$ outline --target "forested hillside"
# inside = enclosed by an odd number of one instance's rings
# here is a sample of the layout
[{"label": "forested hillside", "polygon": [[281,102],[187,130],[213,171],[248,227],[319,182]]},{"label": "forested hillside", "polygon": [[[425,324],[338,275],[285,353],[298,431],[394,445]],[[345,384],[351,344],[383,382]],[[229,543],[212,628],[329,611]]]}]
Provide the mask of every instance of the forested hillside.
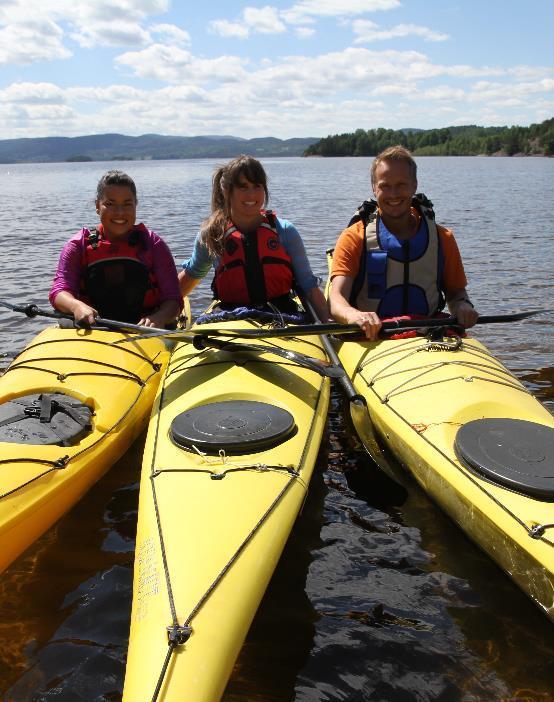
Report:
[{"label": "forested hillside", "polygon": [[411,129],[395,130],[381,128],[368,130],[359,129],[352,133],[328,136],[308,147],[304,153],[305,156],[370,156],[375,155],[385,148],[397,144],[402,144],[416,155],[445,155],[452,156],[481,155],[554,155],[554,117],[539,124],[534,124],[528,127],[481,127],[473,125],[427,130],[415,130]]}]

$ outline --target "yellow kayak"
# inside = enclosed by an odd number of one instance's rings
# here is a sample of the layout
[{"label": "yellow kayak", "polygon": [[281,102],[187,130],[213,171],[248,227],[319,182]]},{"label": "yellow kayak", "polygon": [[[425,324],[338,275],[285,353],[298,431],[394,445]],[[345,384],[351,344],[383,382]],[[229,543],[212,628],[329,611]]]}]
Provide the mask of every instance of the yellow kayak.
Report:
[{"label": "yellow kayak", "polygon": [[417,337],[373,342],[336,340],[335,349],[358,395],[365,400],[371,421],[354,397],[351,413],[355,428],[369,453],[380,466],[389,470],[382,448],[387,447],[424,489],[465,532],[476,543],[495,560],[550,618],[554,619],[554,417],[483,344],[471,337],[448,336],[441,332],[434,338]]},{"label": "yellow kayak", "polygon": [[159,382],[169,357],[168,344],[160,339],[128,341],[121,345],[113,343],[130,336],[110,331],[66,329],[50,327],[38,334],[14,360],[0,378],[0,571],[4,569],[79,500],[82,496],[127,449],[146,426]]},{"label": "yellow kayak", "polygon": [[[262,341],[237,350],[240,339],[233,339],[228,348],[198,348],[186,341],[177,343],[158,391],[148,431],[141,479],[130,638],[123,699],[129,702],[143,700],[207,702],[220,699],[245,636],[305,498],[326,422],[330,388],[329,378],[297,363],[299,353],[325,363],[325,354],[317,336]],[[235,321],[193,327],[192,332],[205,332],[212,328],[256,329],[256,323]]]}]

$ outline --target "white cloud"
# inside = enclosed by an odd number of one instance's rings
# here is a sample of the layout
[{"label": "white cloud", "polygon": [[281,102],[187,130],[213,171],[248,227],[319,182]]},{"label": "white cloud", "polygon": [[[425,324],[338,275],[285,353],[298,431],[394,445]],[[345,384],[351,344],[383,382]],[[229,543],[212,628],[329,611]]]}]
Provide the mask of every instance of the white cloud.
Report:
[{"label": "white cloud", "polygon": [[248,38],[252,33],[273,34],[284,33],[287,28],[285,23],[301,26],[295,30],[297,36],[304,38],[312,35],[315,30],[302,26],[314,24],[316,18],[327,17],[345,17],[383,10],[389,10],[400,7],[400,0],[301,0],[285,10],[280,10],[268,4],[260,8],[248,6],[244,8],[238,19],[232,21],[225,19],[212,20],[209,24],[210,31],[221,36],[227,37]]},{"label": "white cloud", "polygon": [[[0,65],[12,63],[29,64],[47,60],[66,59],[72,56],[72,51],[63,43],[69,39],[86,48],[93,48],[97,46],[144,46],[152,41],[148,28],[143,26],[149,15],[168,11],[169,0],[82,0],[75,2],[68,0],[3,0],[0,6]],[[172,43],[184,43],[190,39],[186,31],[171,25],[154,25],[154,33],[162,32]]]},{"label": "white cloud", "polygon": [[275,34],[285,32],[286,28],[283,22],[279,19],[279,15],[276,8],[269,6],[265,6],[261,8],[247,7],[243,11],[244,20],[247,26],[253,31],[264,34]]},{"label": "white cloud", "polygon": [[479,81],[473,85],[472,95],[474,100],[485,101],[501,101],[505,105],[507,100],[527,100],[528,96],[535,95],[539,93],[550,93],[554,92],[554,79],[550,78],[545,78],[532,82],[527,81],[518,83],[511,82],[509,86],[504,83],[499,82]]},{"label": "white cloud", "polygon": [[0,91],[0,99],[2,102],[15,104],[19,103],[32,104],[57,104],[65,102],[64,90],[57,86],[51,83],[37,83],[23,82],[21,83],[13,83],[5,89]]},{"label": "white cloud", "polygon": [[123,20],[110,20],[108,21],[99,21],[93,24],[79,27],[78,31],[70,32],[70,37],[81,46],[87,48],[93,48],[97,46],[143,46],[148,44],[151,40],[150,34],[138,24]]},{"label": "white cloud", "polygon": [[279,11],[274,7],[267,5],[261,8],[249,7],[245,7],[240,18],[235,21],[221,20],[215,20],[209,23],[209,27],[210,31],[221,36],[228,37],[247,38],[251,33],[272,34],[278,34],[286,31],[286,27],[279,17]]},{"label": "white cloud", "polygon": [[0,28],[0,65],[19,64],[30,64],[35,62],[69,58],[73,53],[62,44],[63,31],[53,22],[43,18],[34,20],[30,19],[24,24],[17,24]]},{"label": "white cloud", "polygon": [[303,26],[297,26],[294,31],[297,37],[301,39],[308,38],[314,35],[316,31],[312,28]]},{"label": "white cloud", "polygon": [[189,52],[178,47],[159,44],[154,44],[141,51],[124,53],[115,59],[117,65],[127,68],[133,74],[142,78],[156,79],[168,83],[187,83],[195,85],[205,82],[225,82],[234,83],[246,79],[246,73],[244,68],[245,60],[232,56],[220,56],[214,59],[207,59],[195,57]]},{"label": "white cloud", "polygon": [[507,69],[507,73],[511,74],[518,80],[536,80],[545,77],[554,76],[554,67],[533,66],[525,65],[518,65]]},{"label": "white cloud", "polygon": [[143,90],[126,85],[118,84],[100,87],[94,86],[87,87],[79,86],[70,87],[64,90],[64,94],[68,102],[75,103],[121,104],[126,104],[135,101],[148,99],[148,92]]},{"label": "white cloud", "polygon": [[183,44],[190,44],[191,40],[190,34],[186,31],[172,24],[156,24],[149,28],[151,33],[158,36],[162,36],[166,43]]},{"label": "white cloud", "polygon": [[[164,40],[117,56],[116,67],[134,77],[158,80],[158,88],[137,87],[121,80],[111,85],[61,87],[51,82],[15,82],[0,91],[0,139],[19,136],[70,135],[104,132],[186,134],[233,133],[239,136],[315,136],[372,127],[443,126],[463,115],[462,123],[492,124],[492,117],[502,115],[502,124],[511,121],[507,115],[527,114],[524,123],[539,121],[553,114],[554,70],[514,66],[509,69],[496,66],[449,65],[436,62],[420,51],[379,51],[357,46],[321,54],[263,58],[256,63],[230,54],[208,59],[181,45],[188,43],[186,35],[174,32],[178,46]],[[157,38],[173,34],[168,26],[153,25],[148,31]]]},{"label": "white cloud", "polygon": [[389,29],[383,29],[377,24],[368,20],[354,20],[352,23],[353,31],[356,36],[355,43],[367,43],[394,38],[412,36],[418,36],[427,41],[444,41],[449,39],[449,35],[437,32],[422,26],[411,24],[399,24]]},{"label": "white cloud", "polygon": [[209,28],[211,32],[223,37],[228,37],[247,38],[249,35],[249,28],[239,22],[231,22],[227,20],[215,20],[209,23]]},{"label": "white cloud", "polygon": [[343,17],[355,15],[366,14],[378,11],[386,11],[398,8],[401,6],[400,0],[301,0],[287,10],[282,11],[281,15],[288,23],[295,24],[301,24],[312,21],[314,17]]},{"label": "white cloud", "polygon": [[422,94],[423,98],[439,102],[442,101],[461,101],[466,99],[467,94],[465,90],[445,85],[441,85],[425,90]]}]

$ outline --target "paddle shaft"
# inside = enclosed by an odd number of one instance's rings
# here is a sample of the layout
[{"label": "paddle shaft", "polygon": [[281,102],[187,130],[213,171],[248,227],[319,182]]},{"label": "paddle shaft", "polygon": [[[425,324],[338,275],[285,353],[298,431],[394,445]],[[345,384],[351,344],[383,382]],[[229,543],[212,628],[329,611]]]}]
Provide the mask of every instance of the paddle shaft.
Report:
[{"label": "paddle shaft", "polygon": [[[211,329],[205,333],[212,335],[237,336],[266,338],[279,337],[283,338],[316,334],[320,335],[331,334],[335,336],[357,334],[363,334],[360,326],[356,324],[322,323],[304,325],[293,325],[281,328],[245,330],[232,328],[223,330]],[[403,319],[382,322],[382,331],[393,331],[405,329],[440,327],[451,327],[460,326],[456,317],[445,317],[443,318],[417,319],[413,320]],[[483,315],[478,318],[477,324],[501,323],[519,321],[540,314],[550,312],[550,310],[533,310],[533,311],[501,315]]]},{"label": "paddle shaft", "polygon": [[[73,322],[77,328],[89,328],[88,325],[79,325],[75,320],[72,314],[51,310],[47,310],[40,308],[35,304],[19,305],[13,304],[0,300],[0,305],[10,309],[16,312],[22,313],[31,318],[38,316],[55,319],[65,319]],[[168,330],[146,327],[141,325],[103,318],[97,316],[95,326],[99,326],[121,331],[138,332],[143,333],[149,329],[151,329],[153,334],[163,333],[167,333]]]},{"label": "paddle shaft", "polygon": [[307,368],[318,373],[323,376],[332,377],[341,377],[344,373],[342,366],[337,366],[321,360],[293,350],[285,349],[275,345],[265,345],[265,346],[213,338],[207,335],[199,334],[196,334],[187,336],[184,340],[189,341],[196,349],[201,350],[207,347],[212,347],[233,353],[240,352],[250,352],[271,354],[276,355],[296,364]]},{"label": "paddle shaft", "polygon": [[[358,324],[319,323],[315,324],[290,326],[282,328],[262,329],[208,329],[201,336],[229,336],[261,338],[280,338],[318,334],[322,335],[329,334],[338,335],[361,334],[361,329]],[[459,321],[454,317],[411,320],[402,319],[383,322],[382,329],[388,331],[423,328],[457,326]],[[146,336],[177,336],[184,334],[179,330],[173,331],[112,320],[99,317],[96,320],[97,325],[120,331],[139,332]],[[25,305],[16,305],[0,300],[0,305],[17,312],[22,312],[29,317],[42,316],[57,319],[66,319],[74,321],[73,315],[42,309],[33,304]],[[483,315],[478,318],[477,324],[504,323],[522,320],[533,316],[550,312],[551,310],[546,309],[501,315]]]},{"label": "paddle shaft", "polygon": [[[365,403],[364,398],[357,394],[354,387],[339,358],[328,335],[324,334],[319,334],[323,346],[331,362],[336,366],[342,369],[344,373],[338,379],[342,389],[348,401],[351,402],[355,399],[361,399]],[[316,323],[312,327],[318,328],[325,325],[321,323],[313,306],[307,299],[303,298],[302,303],[312,316]]]},{"label": "paddle shaft", "polygon": [[[294,325],[265,329],[246,329],[232,328],[218,329],[210,328],[201,333],[200,336],[218,336],[244,338],[282,338],[312,335],[332,335],[336,336],[362,334],[361,328],[356,324],[324,323],[316,323],[304,325]],[[383,322],[382,331],[391,332],[400,330],[437,327],[455,327],[460,325],[455,317],[434,318],[411,320],[403,319]],[[107,326],[111,325],[122,330],[142,332],[141,339],[150,336],[167,336],[181,339],[184,332],[177,330],[173,331],[124,323],[98,318],[97,321]],[[536,310],[532,311],[502,315],[484,315],[478,318],[477,324],[504,323],[523,320],[529,317],[550,312],[550,310]]]},{"label": "paddle shaft", "polygon": [[[348,403],[348,409],[352,426],[360,440],[379,469],[396,485],[404,486],[395,469],[386,458],[379,444],[366,400],[364,396],[356,392],[351,380],[337,354],[332,341],[327,335],[322,334],[320,338],[329,358],[335,365],[343,370],[344,375],[338,379],[343,393]],[[309,302],[303,300],[303,303],[317,322],[317,315]]]},{"label": "paddle shaft", "polygon": [[[271,346],[257,346],[250,344],[237,344],[230,341],[223,341],[211,339],[206,335],[194,335],[184,332],[179,332],[184,340],[191,342],[197,348],[202,348],[206,346],[211,346],[229,351],[251,351],[268,353],[278,355],[321,374],[337,378],[341,373],[340,369],[304,354]],[[141,332],[141,338],[148,338],[152,336],[172,335],[168,330],[154,328],[97,317],[96,321],[99,328],[104,327],[119,331]],[[16,305],[0,300],[0,305],[15,311],[25,314],[29,317],[42,316],[55,319],[65,319],[74,320],[73,315],[48,310],[44,310],[33,304],[25,305]],[[131,340],[139,338],[135,336]]]}]

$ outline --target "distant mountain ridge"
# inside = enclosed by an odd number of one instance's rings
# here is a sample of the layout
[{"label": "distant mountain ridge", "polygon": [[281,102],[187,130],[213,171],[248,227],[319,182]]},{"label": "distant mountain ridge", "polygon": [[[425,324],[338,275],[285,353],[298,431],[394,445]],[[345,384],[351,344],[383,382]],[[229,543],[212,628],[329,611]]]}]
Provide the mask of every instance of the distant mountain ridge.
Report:
[{"label": "distant mountain ridge", "polygon": [[26,163],[76,161],[185,159],[209,157],[232,158],[244,152],[259,157],[284,156],[301,156],[308,147],[318,141],[318,138],[294,138],[283,140],[273,137],[246,139],[232,136],[218,135],[188,137],[147,134],[135,137],[118,134],[100,134],[86,136],[70,137],[19,138],[0,141],[0,163]]}]

